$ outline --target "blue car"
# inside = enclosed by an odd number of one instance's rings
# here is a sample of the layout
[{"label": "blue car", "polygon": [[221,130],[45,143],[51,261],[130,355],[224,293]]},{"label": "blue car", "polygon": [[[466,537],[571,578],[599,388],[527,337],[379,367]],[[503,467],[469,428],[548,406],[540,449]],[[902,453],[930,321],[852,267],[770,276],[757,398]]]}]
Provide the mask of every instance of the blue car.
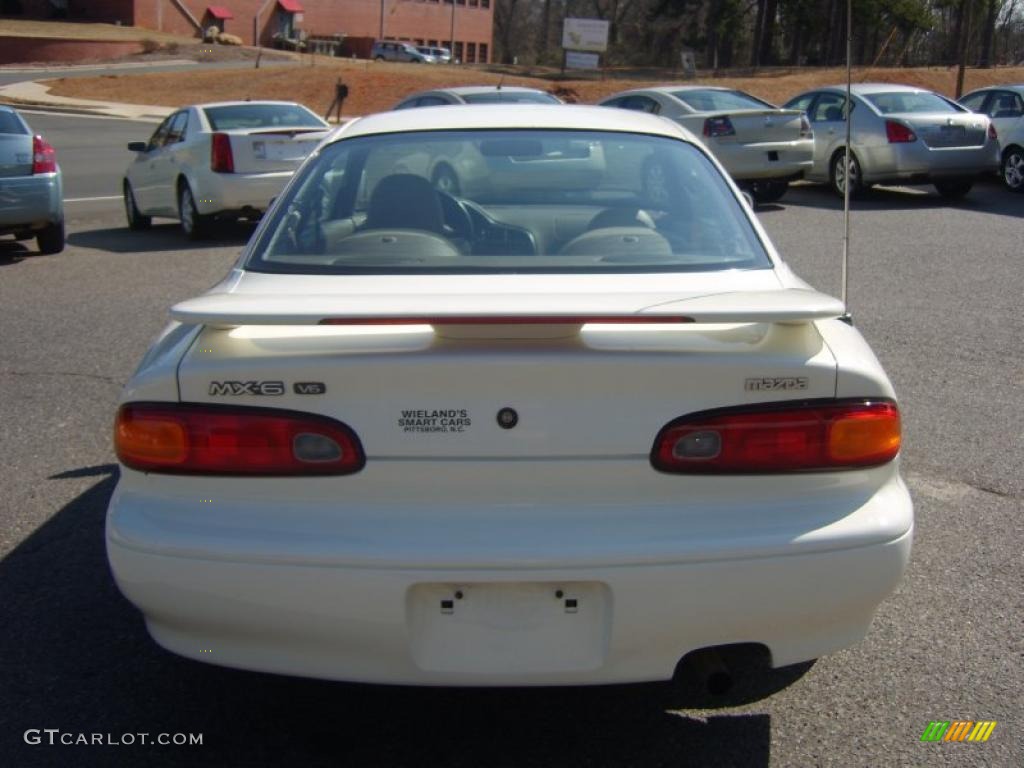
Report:
[{"label": "blue car", "polygon": [[36,239],[41,254],[54,254],[62,251],[65,243],[62,178],[53,147],[40,136],[34,135],[27,123],[14,109],[0,105],[0,235],[11,234],[18,240]]}]

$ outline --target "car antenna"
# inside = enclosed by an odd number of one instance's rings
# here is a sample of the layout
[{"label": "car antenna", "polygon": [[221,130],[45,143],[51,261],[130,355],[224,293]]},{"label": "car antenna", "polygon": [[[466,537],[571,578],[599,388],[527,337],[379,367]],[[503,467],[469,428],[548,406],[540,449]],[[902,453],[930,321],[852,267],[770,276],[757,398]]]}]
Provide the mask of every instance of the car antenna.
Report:
[{"label": "car antenna", "polygon": [[851,55],[852,25],[852,0],[847,0],[846,20],[847,24],[846,35],[846,99],[844,165],[844,230],[841,269],[841,298],[844,309],[844,313],[841,319],[848,323],[852,324],[852,317],[849,312],[848,297],[849,264],[850,216],[850,196],[851,186],[850,179],[852,104],[851,84],[852,80]]}]

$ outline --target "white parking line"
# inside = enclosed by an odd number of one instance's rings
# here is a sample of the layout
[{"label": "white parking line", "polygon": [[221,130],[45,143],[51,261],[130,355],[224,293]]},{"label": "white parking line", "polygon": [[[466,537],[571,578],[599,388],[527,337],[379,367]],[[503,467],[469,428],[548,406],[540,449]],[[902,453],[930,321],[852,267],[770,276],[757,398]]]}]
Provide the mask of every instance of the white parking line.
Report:
[{"label": "white parking line", "polygon": [[95,201],[121,200],[123,196],[117,195],[113,196],[101,196],[93,197],[71,198],[65,198],[64,203],[73,203]]}]

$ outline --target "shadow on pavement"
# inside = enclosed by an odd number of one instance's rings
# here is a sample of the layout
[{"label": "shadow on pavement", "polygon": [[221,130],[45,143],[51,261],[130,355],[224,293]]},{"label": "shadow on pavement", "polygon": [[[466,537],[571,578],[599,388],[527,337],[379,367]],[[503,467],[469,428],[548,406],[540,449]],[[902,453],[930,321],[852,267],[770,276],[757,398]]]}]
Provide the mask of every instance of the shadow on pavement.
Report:
[{"label": "shadow on pavement", "polygon": [[173,223],[155,225],[149,230],[133,231],[125,227],[97,229],[75,232],[68,235],[67,240],[70,245],[115,253],[146,253],[245,245],[255,229],[255,224],[244,222],[224,222],[216,225],[213,236],[196,241],[189,241],[182,232],[179,226]]},{"label": "shadow on pavement", "polygon": [[[669,683],[582,688],[486,689],[411,688],[336,683],[238,671],[188,661],[163,651],[151,641],[136,610],[120,596],[109,572],[103,544],[104,515],[118,473],[115,464],[69,470],[50,479],[101,477],[105,478],[64,507],[0,562],[0,626],[0,685],[5,701],[0,713],[0,765],[155,766],[352,765],[485,767],[500,766],[768,766],[771,736],[769,715],[686,715],[681,706],[723,707],[754,700],[789,684],[810,666],[773,671],[754,681],[741,681],[735,694],[712,703]],[[202,733],[202,746],[68,745],[25,743],[26,730],[48,728],[71,734],[107,734],[123,742],[122,734]]]},{"label": "shadow on pavement", "polygon": [[0,266],[5,266],[19,263],[29,256],[38,255],[38,251],[28,248],[23,242],[11,240],[2,240],[0,243]]},{"label": "shadow on pavement", "polygon": [[[979,180],[964,198],[957,200],[947,200],[938,195],[932,186],[895,187],[885,186],[876,186],[851,201],[851,211],[921,210],[932,209],[970,210],[998,215],[1021,216],[1023,208],[1021,196],[1006,189],[997,181]],[[801,183],[792,186],[781,202],[783,206],[807,207],[841,211],[844,203],[826,184]],[[772,212],[781,208],[765,207],[757,212]]]}]

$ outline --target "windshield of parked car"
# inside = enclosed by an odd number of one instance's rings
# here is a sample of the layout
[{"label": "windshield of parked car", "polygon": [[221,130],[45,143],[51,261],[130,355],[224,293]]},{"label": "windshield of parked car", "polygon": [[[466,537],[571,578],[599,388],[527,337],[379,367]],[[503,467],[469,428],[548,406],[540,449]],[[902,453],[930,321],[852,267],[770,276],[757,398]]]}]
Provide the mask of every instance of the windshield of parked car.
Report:
[{"label": "windshield of parked car", "polygon": [[704,271],[708,270],[770,268],[771,263],[743,207],[721,174],[702,152],[686,141],[632,133],[540,130],[479,130],[392,133],[344,139],[323,148],[299,172],[262,228],[245,266],[254,271],[318,274],[366,274]]},{"label": "windshield of parked car", "polygon": [[892,92],[868,94],[863,97],[883,114],[906,113],[954,113],[966,111],[937,95],[929,92]]},{"label": "windshield of parked car", "polygon": [[248,129],[286,127],[324,127],[325,123],[321,119],[305,108],[295,104],[269,104],[250,103],[246,104],[209,107],[203,109],[212,130],[219,131],[238,129]]},{"label": "windshield of parked car", "polygon": [[685,90],[675,91],[671,94],[692,108],[698,111],[725,111],[759,109],[774,109],[774,106],[743,92],[734,90]]},{"label": "windshield of parked car", "polygon": [[515,91],[497,91],[467,94],[463,94],[462,97],[466,103],[475,104],[498,103],[532,103],[555,104],[561,103],[557,98],[545,92]]}]

